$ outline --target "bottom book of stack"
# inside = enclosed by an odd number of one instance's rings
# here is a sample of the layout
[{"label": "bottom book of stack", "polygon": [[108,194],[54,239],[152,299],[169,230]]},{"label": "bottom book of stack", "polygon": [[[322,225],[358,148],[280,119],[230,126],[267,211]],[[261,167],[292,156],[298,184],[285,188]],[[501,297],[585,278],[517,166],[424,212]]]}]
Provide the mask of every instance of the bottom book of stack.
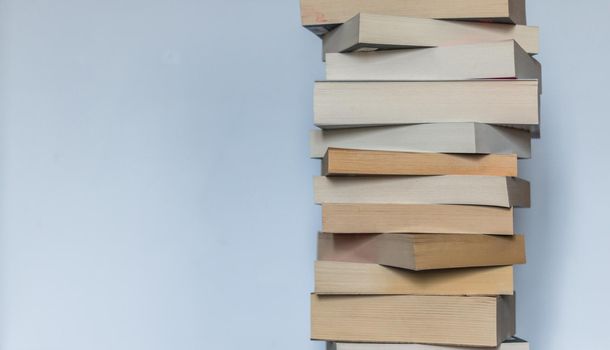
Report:
[{"label": "bottom book of stack", "polygon": [[320,252],[315,267],[316,282],[315,291],[311,296],[311,339],[328,341],[328,349],[345,350],[429,350],[485,348],[508,350],[528,350],[528,343],[515,337],[515,303],[512,266],[500,266],[439,269],[417,271],[371,263],[327,260]]},{"label": "bottom book of stack", "polygon": [[513,296],[455,296],[389,295],[364,296],[354,295],[318,295],[314,294],[311,301],[312,313],[312,339],[361,342],[384,342],[440,344],[487,347],[495,346],[515,334],[515,305]]},{"label": "bottom book of stack", "polygon": [[[481,348],[473,347],[438,346],[436,345],[410,344],[384,344],[362,343],[327,342],[327,350],[481,350]],[[529,344],[524,340],[514,337],[505,341],[497,347],[491,349],[504,350],[529,350]]]}]

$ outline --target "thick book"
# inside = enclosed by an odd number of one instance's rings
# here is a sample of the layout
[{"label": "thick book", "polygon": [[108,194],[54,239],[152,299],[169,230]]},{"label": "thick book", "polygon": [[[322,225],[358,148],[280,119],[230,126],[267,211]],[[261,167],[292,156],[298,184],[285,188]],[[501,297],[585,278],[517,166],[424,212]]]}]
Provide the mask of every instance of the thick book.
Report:
[{"label": "thick book", "polygon": [[522,235],[505,236],[493,235],[399,234],[340,234],[318,233],[318,260],[327,261],[335,261],[378,264],[407,269],[415,271],[472,267],[512,265],[525,263],[525,243]]},{"label": "thick book", "polygon": [[527,129],[535,133],[539,132],[539,97],[537,80],[470,80],[466,81],[321,81],[315,82],[314,95],[314,124],[321,128],[393,125],[424,123],[472,122],[491,124],[506,125]]},{"label": "thick book", "polygon": [[[326,350],[483,350],[479,347],[467,347],[445,346],[437,345],[415,344],[400,344],[378,343],[357,343],[335,342],[327,342]],[[485,349],[486,350],[529,350],[529,343],[526,341],[516,337],[512,337],[500,344],[499,346]]]},{"label": "thick book", "polygon": [[498,154],[480,155],[402,152],[388,151],[359,150],[330,148],[323,159],[322,164],[322,175],[327,176],[354,175],[481,175],[504,176],[518,176],[517,155],[502,155]]},{"label": "thick book", "polygon": [[329,233],[431,233],[454,234],[481,234],[514,235],[513,216],[513,209],[500,207],[465,205],[397,204],[327,203],[322,205],[322,231]]},{"label": "thick book", "polygon": [[323,34],[348,20],[352,17],[362,12],[386,15],[394,15],[426,18],[472,20],[488,22],[495,22],[517,24],[526,24],[526,15],[525,0],[392,0],[301,0],[301,17],[302,25],[319,35]]},{"label": "thick book", "polygon": [[514,290],[513,273],[513,266],[483,267],[419,271],[414,271],[375,264],[329,261],[315,261],[315,294],[363,295],[391,295],[395,294],[412,295],[512,295]]},{"label": "thick book", "polygon": [[350,342],[415,343],[456,345],[482,347],[495,347],[515,333],[515,305],[514,296],[430,296],[408,295],[341,296],[337,295],[320,295],[312,294],[311,299],[311,338],[315,340]]},{"label": "thick book", "polygon": [[480,79],[541,79],[541,64],[529,55],[513,40],[416,49],[406,49],[366,52],[342,53],[330,53],[326,55],[326,80],[457,80]]},{"label": "thick book", "polygon": [[337,203],[368,204],[453,204],[476,205],[507,207],[530,207],[530,187],[527,181],[512,177],[468,175],[442,175],[438,176],[372,176],[350,177],[314,177],[314,192],[316,204]]},{"label": "thick book", "polygon": [[452,21],[361,13],[352,18],[323,37],[323,53],[334,53],[358,51],[369,51],[383,49],[413,48],[446,46],[508,40],[514,40],[529,54],[537,54],[539,49],[539,28],[531,26],[487,23],[471,23],[460,21]]},{"label": "thick book", "polygon": [[527,131],[506,127],[477,123],[426,123],[406,125],[317,130],[310,131],[310,157],[315,158],[322,158],[329,148],[335,148],[388,151],[443,153],[484,154],[515,154],[520,158],[531,158],[531,134]]}]

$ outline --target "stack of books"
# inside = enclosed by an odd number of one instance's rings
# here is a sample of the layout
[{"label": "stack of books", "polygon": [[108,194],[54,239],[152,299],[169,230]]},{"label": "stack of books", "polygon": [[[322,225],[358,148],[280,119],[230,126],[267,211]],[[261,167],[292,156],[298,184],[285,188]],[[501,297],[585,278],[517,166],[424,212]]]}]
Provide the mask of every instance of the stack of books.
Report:
[{"label": "stack of books", "polygon": [[538,28],[525,25],[525,4],[523,0],[301,0],[302,23],[322,38],[327,80],[314,83],[314,124],[321,129],[311,132],[311,157],[322,159],[321,176],[314,179],[315,202],[322,206],[322,223],[315,266],[315,291],[311,297],[311,339],[327,341],[330,350],[433,350],[489,347],[506,350],[529,349],[528,343],[515,337],[515,310],[513,265],[525,263],[525,238],[514,231],[514,208],[530,207],[530,183],[518,177],[518,158],[530,158],[530,138],[539,136],[540,63],[531,56],[539,52]]}]

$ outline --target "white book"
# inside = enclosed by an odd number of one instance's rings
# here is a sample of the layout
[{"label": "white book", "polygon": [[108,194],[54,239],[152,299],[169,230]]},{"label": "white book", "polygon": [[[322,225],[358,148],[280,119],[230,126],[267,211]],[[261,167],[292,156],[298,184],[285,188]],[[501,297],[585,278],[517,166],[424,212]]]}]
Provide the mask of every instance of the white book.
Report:
[{"label": "white book", "polygon": [[520,158],[531,158],[531,135],[528,131],[494,125],[475,123],[436,123],[432,124],[418,124],[391,126],[317,130],[312,130],[310,134],[310,158],[323,158],[328,148],[336,148],[387,151],[482,154],[515,154]]},{"label": "white book", "polygon": [[367,126],[397,125],[420,123],[475,122],[500,125],[509,125],[538,132],[539,118],[539,103],[538,80],[459,80],[454,81],[320,81],[315,83],[314,98],[314,124],[322,129],[333,128]]},{"label": "white book", "polygon": [[[327,350],[483,350],[479,347],[467,347],[445,346],[435,345],[413,344],[398,344],[376,343],[355,343],[333,342],[327,342]],[[529,344],[527,341],[514,337],[501,343],[498,347],[490,348],[484,348],[487,350],[529,350]]]},{"label": "white book", "polygon": [[441,176],[369,176],[347,177],[314,177],[314,188],[315,200],[316,204],[331,203],[394,204],[449,204],[482,205],[505,207],[530,207],[530,187],[528,182],[519,178],[495,176],[451,175]]},{"label": "white book", "polygon": [[539,31],[537,27],[518,25],[438,20],[432,19],[360,13],[349,20],[323,37],[323,53],[361,51],[370,51],[380,49],[388,49],[444,46],[506,40],[514,40],[529,54],[537,54],[539,49]]},{"label": "white book", "polygon": [[503,78],[536,79],[541,80],[541,68],[540,63],[530,56],[513,40],[506,41],[489,42],[429,48],[392,50],[368,52],[340,53],[330,53],[326,55],[326,80],[458,80]]}]

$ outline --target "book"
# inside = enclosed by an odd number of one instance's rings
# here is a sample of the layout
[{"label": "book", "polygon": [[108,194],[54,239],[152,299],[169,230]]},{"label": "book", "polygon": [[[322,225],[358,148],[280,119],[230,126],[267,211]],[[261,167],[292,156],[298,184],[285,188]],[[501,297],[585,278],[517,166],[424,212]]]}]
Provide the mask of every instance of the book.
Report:
[{"label": "book", "polygon": [[[377,343],[361,343],[327,342],[326,350],[481,350],[481,347],[466,347],[446,346],[419,344],[399,344]],[[485,349],[488,350],[529,350],[529,343],[526,341],[515,337],[511,337],[496,347]]]},{"label": "book", "polygon": [[479,155],[450,154],[436,153],[422,153],[387,151],[361,150],[329,148],[322,162],[322,175],[327,176],[352,175],[481,175],[504,176],[518,176],[517,155],[501,155],[497,154]]},{"label": "book", "polygon": [[395,15],[427,18],[473,20],[520,24],[526,24],[525,0],[437,0],[433,1],[425,0],[331,0],[301,0],[301,17],[302,25],[319,35],[322,35],[361,12],[389,15]]},{"label": "book", "polygon": [[427,48],[345,53],[330,53],[326,55],[326,80],[456,80],[508,78],[541,80],[541,68],[540,63],[529,55],[513,40]]},{"label": "book", "polygon": [[327,203],[322,205],[322,231],[329,233],[432,233],[455,234],[481,234],[510,235],[514,234],[513,219],[513,209],[500,207],[465,205],[372,204],[351,203],[345,204]]},{"label": "book", "polygon": [[529,129],[537,134],[539,122],[539,97],[537,80],[470,80],[466,81],[369,81],[365,82],[335,81],[319,81],[315,83],[314,94],[314,124],[321,128],[393,125],[421,123],[456,122],[473,122],[514,126]]},{"label": "book", "polygon": [[495,176],[455,175],[441,175],[439,176],[373,176],[351,177],[314,177],[314,184],[315,203],[319,204],[332,203],[383,204],[457,204],[511,207],[530,207],[530,191],[528,182],[519,178]]},{"label": "book", "polygon": [[525,263],[525,243],[522,235],[505,236],[493,235],[425,234],[340,234],[318,233],[318,260],[377,264],[407,269],[414,271],[471,267],[511,265]]},{"label": "book", "polygon": [[507,40],[514,40],[529,54],[537,54],[539,49],[539,28],[531,26],[485,23],[472,23],[461,21],[450,21],[442,20],[360,13],[327,34],[323,38],[323,53],[333,53],[359,51],[371,51],[381,49],[390,49],[446,46]]},{"label": "book", "polygon": [[415,272],[406,269],[390,267],[375,264],[328,261],[315,261],[315,294],[372,295],[412,294],[417,295],[510,295],[514,293],[513,266],[485,267],[420,271]]},{"label": "book", "polygon": [[425,123],[419,124],[319,130],[313,130],[310,134],[310,157],[315,158],[322,158],[329,148],[337,148],[388,151],[442,153],[489,154],[515,154],[520,158],[531,158],[531,132],[506,127],[477,123]]},{"label": "book", "polygon": [[318,340],[354,342],[413,343],[444,344],[468,346],[494,347],[515,334],[515,307],[514,296],[431,296],[409,295],[378,295],[370,296],[320,295],[312,294],[311,299],[311,339]]}]

